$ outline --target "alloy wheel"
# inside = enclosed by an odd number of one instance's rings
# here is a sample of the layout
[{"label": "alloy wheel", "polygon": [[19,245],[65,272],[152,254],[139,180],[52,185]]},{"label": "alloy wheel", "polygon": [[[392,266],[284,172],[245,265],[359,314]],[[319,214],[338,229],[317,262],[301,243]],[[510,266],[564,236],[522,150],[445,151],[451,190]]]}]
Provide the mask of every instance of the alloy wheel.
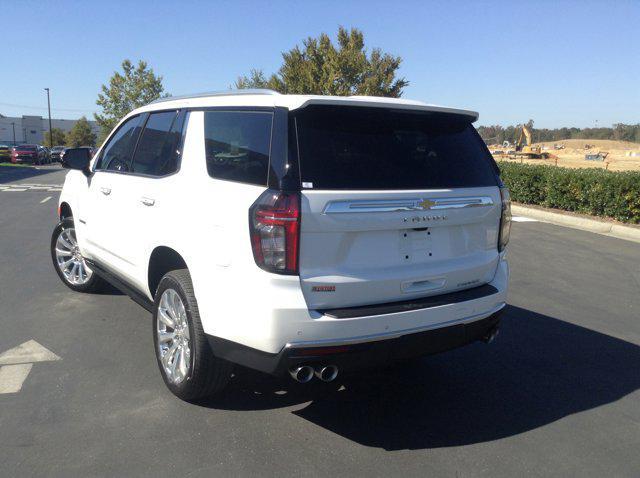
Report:
[{"label": "alloy wheel", "polygon": [[93,272],[87,265],[79,249],[74,228],[67,228],[61,230],[56,242],[55,250],[56,260],[58,267],[67,281],[73,285],[84,285],[91,279]]},{"label": "alloy wheel", "polygon": [[158,306],[156,331],[157,337],[157,353],[168,380],[176,385],[182,382],[188,377],[191,367],[191,344],[189,326],[185,306],[179,294],[173,289],[168,288],[163,292]]}]

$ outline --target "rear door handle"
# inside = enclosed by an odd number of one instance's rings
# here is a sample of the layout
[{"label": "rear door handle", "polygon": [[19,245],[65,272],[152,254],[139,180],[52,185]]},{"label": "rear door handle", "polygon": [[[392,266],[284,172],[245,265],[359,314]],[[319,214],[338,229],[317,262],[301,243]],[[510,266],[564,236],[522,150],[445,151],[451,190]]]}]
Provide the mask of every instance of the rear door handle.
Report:
[{"label": "rear door handle", "polygon": [[148,206],[152,206],[155,204],[155,200],[151,198],[146,197],[142,197],[140,200],[144,205]]},{"label": "rear door handle", "polygon": [[103,194],[106,195],[110,195],[111,191],[111,188],[105,187],[101,187],[100,189]]}]

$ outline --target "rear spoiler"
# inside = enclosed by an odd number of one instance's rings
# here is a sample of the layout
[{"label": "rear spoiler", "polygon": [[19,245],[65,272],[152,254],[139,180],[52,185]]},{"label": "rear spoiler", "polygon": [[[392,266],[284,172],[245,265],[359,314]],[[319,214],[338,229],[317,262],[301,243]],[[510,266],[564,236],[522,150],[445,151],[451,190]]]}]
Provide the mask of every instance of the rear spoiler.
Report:
[{"label": "rear spoiler", "polygon": [[383,98],[378,99],[373,97],[359,96],[353,97],[326,97],[310,98],[302,103],[297,109],[301,109],[312,104],[327,105],[360,106],[364,107],[385,108],[399,110],[408,110],[452,114],[467,117],[470,122],[475,122],[479,117],[479,113],[474,111],[438,106],[420,102],[398,99],[390,99],[386,102]]}]

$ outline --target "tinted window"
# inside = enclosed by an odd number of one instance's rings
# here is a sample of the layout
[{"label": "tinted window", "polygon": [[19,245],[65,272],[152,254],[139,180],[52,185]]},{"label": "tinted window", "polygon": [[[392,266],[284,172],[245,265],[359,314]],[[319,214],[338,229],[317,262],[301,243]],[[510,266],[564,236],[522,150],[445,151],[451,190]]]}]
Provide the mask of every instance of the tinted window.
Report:
[{"label": "tinted window", "polygon": [[175,111],[150,114],[139,141],[135,154],[133,165],[133,172],[157,176],[166,175],[175,172],[178,168],[179,149],[181,136],[181,124],[179,112]]},{"label": "tinted window", "polygon": [[311,183],[314,189],[421,189],[496,186],[497,180],[493,164],[481,140],[468,120],[461,116],[438,113],[400,111],[380,108],[356,107],[310,106],[297,113],[297,124],[301,178],[302,183]]},{"label": "tinted window", "polygon": [[267,185],[272,119],[272,113],[264,112],[220,112],[210,111],[205,113],[205,143],[207,167],[209,175],[215,178],[242,182],[259,185]]},{"label": "tinted window", "polygon": [[103,149],[99,160],[96,169],[120,171],[129,171],[133,153],[141,127],[141,116],[137,116],[125,121],[110,139]]}]

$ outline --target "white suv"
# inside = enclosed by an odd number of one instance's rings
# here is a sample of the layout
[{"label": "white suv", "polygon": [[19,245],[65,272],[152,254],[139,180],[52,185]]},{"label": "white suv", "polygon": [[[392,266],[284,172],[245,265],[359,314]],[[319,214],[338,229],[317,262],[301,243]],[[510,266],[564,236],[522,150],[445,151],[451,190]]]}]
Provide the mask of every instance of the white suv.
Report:
[{"label": "white suv", "polygon": [[153,313],[153,333],[158,366],[170,391],[191,401],[224,388],[234,363],[276,375],[290,375],[298,382],[334,380],[339,373],[440,351],[495,337],[506,298],[509,269],[504,255],[510,228],[510,198],[500,181],[496,165],[472,124],[478,113],[424,104],[420,102],[385,98],[282,95],[265,89],[162,99],[129,113],[119,124],[93,158],[83,149],[69,149],[63,163],[69,169],[60,200],[59,219],[51,241],[51,255],[60,278],[74,291],[93,291],[108,280]]}]

